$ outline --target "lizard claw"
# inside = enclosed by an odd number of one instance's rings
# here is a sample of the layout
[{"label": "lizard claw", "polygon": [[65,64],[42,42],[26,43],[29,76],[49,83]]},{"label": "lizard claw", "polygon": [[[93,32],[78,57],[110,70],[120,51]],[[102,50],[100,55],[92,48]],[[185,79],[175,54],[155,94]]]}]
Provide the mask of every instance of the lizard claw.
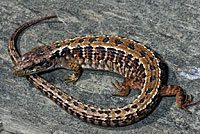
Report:
[{"label": "lizard claw", "polygon": [[120,93],[116,94],[112,94],[112,95],[117,96],[127,96],[129,94],[130,88],[125,86],[125,84],[124,86],[122,82],[119,83],[116,79],[115,81],[116,85],[111,81],[111,83],[115,89]]},{"label": "lizard claw", "polygon": [[67,81],[64,83],[68,84],[72,82],[73,84],[77,81],[79,77],[75,76],[77,75],[71,74],[70,75],[69,74],[67,78],[63,78]]},{"label": "lizard claw", "polygon": [[193,113],[185,107],[187,107],[187,106],[195,104],[200,103],[200,100],[194,101],[192,103],[192,95],[186,95],[185,103],[183,104],[181,108],[182,108],[186,111],[190,113]]}]

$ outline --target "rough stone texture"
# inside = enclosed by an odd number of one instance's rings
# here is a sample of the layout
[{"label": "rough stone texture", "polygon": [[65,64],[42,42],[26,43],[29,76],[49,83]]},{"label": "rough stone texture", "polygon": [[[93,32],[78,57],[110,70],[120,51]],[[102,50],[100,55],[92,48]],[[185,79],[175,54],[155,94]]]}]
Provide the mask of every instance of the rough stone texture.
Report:
[{"label": "rough stone texture", "polygon": [[[116,35],[134,39],[140,41],[160,54],[164,61],[168,64],[169,70],[168,79],[168,83],[182,86],[188,94],[193,94],[195,99],[200,99],[200,37],[200,4],[199,0],[181,0],[177,1],[169,0],[143,0],[138,2],[131,0],[92,0],[94,2],[73,0],[52,0],[48,2],[45,0],[35,1],[37,0],[20,0],[16,1],[8,0],[0,0],[0,7],[0,69],[1,73],[0,80],[0,132],[3,134],[29,134],[48,133],[57,134],[80,133],[153,133],[173,133],[177,134],[182,133],[198,133],[200,130],[200,109],[199,104],[189,107],[193,114],[189,114],[183,110],[176,108],[175,97],[167,98],[163,98],[159,105],[148,117],[137,123],[124,127],[112,128],[108,128],[91,125],[80,120],[67,113],[37,90],[23,77],[15,76],[12,72],[13,65],[7,51],[7,47],[8,39],[12,32],[21,24],[29,20],[54,14],[58,15],[60,19],[54,19],[40,23],[27,29],[21,36],[18,42],[18,46],[22,54],[39,45],[77,36],[94,35],[104,34],[109,35]],[[130,102],[139,94],[135,90],[127,97],[115,97],[111,95],[114,91],[109,81],[115,79],[122,80],[122,78],[116,74],[100,71],[94,71],[86,70],[79,81],[74,86],[73,84],[65,85],[63,78],[72,71],[60,70],[41,75],[46,79],[76,98],[84,102],[95,106],[108,107],[112,107],[121,106]]]}]

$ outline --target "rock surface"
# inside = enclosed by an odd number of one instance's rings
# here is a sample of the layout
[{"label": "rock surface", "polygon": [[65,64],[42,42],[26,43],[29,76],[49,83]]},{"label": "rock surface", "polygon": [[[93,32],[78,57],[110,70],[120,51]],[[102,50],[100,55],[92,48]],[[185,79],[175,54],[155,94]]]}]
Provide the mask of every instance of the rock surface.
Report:
[{"label": "rock surface", "polygon": [[[158,106],[148,117],[137,123],[124,127],[112,128],[108,128],[96,126],[86,123],[74,117],[63,110],[49,99],[44,96],[27,81],[25,77],[20,77],[16,76],[12,73],[13,65],[7,51],[7,45],[9,37],[19,25],[29,20],[55,14],[60,18],[39,23],[25,30],[18,41],[18,46],[20,53],[24,54],[35,47],[50,42],[78,36],[106,34],[107,35],[116,35],[137,40],[149,47],[161,55],[162,59],[166,62],[169,68],[168,79],[168,83],[182,86],[188,94],[193,94],[195,100],[200,99],[200,37],[200,4],[199,0],[188,1],[182,0],[177,1],[165,0],[147,0],[138,2],[130,0],[94,0],[91,2],[87,1],[69,0],[52,0],[48,2],[45,0],[36,1],[24,0],[15,1],[9,0],[0,0],[0,62],[1,64],[0,69],[1,73],[0,80],[0,130],[1,134],[48,134],[99,133],[152,133],[156,134],[165,133],[173,133],[177,134],[184,133],[198,133],[200,130],[200,105],[198,104],[188,108],[194,113],[190,114],[176,107],[175,97],[163,98]],[[66,70],[58,70],[48,73],[42,74],[43,77],[55,85],[79,100],[91,105],[103,107],[113,107],[121,106],[133,100],[139,92],[134,91],[127,97],[115,97],[111,95],[114,91],[109,81],[114,79],[123,80],[120,76],[115,74],[102,71],[94,71],[86,70],[79,81],[74,86],[73,84],[65,85],[63,78],[72,71]]]}]

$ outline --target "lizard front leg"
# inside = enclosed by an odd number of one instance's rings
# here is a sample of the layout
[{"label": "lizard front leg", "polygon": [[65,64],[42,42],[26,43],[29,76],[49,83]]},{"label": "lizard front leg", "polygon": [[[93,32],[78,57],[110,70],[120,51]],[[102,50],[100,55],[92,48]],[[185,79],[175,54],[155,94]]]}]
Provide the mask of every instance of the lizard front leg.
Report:
[{"label": "lizard front leg", "polygon": [[67,84],[72,82],[74,84],[80,77],[82,73],[82,68],[80,64],[78,63],[67,61],[69,62],[65,62],[63,65],[64,68],[73,70],[75,72],[72,74],[68,75],[68,77],[63,79],[67,80],[66,81],[66,85]]}]

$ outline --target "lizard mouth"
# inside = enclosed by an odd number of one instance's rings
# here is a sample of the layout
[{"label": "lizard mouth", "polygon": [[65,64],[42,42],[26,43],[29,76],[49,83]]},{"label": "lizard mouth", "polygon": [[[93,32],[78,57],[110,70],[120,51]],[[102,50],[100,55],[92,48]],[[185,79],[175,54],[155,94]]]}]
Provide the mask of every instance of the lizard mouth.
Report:
[{"label": "lizard mouth", "polygon": [[13,70],[13,73],[16,75],[30,75],[34,73],[34,71],[27,69],[21,69],[19,66],[15,66]]},{"label": "lizard mouth", "polygon": [[23,75],[23,73],[21,72],[23,72],[20,68],[19,66],[15,66],[13,70],[13,73],[17,75]]},{"label": "lizard mouth", "polygon": [[31,71],[19,71],[13,70],[13,73],[16,75],[22,76],[27,75],[31,75],[35,73]]}]

